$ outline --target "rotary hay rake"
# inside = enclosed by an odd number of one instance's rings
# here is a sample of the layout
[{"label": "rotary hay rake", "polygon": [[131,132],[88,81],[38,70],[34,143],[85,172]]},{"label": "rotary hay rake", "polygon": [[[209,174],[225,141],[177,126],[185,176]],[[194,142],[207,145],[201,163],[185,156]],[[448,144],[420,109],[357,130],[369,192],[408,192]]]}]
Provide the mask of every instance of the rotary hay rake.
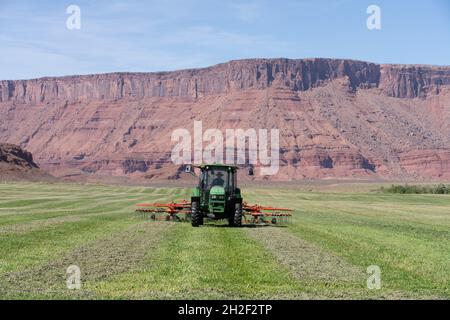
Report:
[{"label": "rotary hay rake", "polygon": [[[141,218],[148,219],[152,221],[191,222],[191,202],[184,200],[179,200],[168,203],[147,203],[137,204],[138,207],[143,207],[135,210],[139,213]],[[290,212],[295,211],[288,208],[279,208],[270,206],[252,205],[244,202],[242,207],[243,211],[243,223],[257,225],[265,224],[278,225],[283,225],[290,224],[292,220],[292,215]]]}]

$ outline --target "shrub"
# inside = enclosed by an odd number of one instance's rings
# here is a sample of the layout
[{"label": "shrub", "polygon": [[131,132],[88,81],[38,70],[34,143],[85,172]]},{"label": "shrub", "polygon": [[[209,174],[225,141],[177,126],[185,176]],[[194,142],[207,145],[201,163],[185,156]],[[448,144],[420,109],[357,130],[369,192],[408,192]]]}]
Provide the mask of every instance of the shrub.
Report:
[{"label": "shrub", "polygon": [[436,186],[427,186],[411,185],[405,184],[407,185],[392,185],[387,188],[381,187],[380,191],[385,193],[406,194],[450,194],[450,186],[444,185],[445,184],[440,184]]}]

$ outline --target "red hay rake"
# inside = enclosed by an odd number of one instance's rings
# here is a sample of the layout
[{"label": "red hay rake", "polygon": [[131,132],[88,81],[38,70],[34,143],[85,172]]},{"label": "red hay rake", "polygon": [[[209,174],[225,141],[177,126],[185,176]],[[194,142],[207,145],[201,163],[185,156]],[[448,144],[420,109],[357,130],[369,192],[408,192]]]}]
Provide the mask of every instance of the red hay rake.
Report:
[{"label": "red hay rake", "polygon": [[[290,224],[291,222],[292,214],[287,212],[291,212],[294,210],[287,208],[279,208],[268,206],[254,205],[250,205],[245,202],[243,204],[243,208],[244,222],[252,224],[280,224]],[[268,210],[270,212],[264,212]]]},{"label": "red hay rake", "polygon": [[181,200],[177,202],[163,203],[147,203],[137,204],[137,206],[142,207],[148,207],[148,209],[136,209],[136,212],[141,213],[142,218],[148,218],[154,221],[175,221],[179,222],[184,221],[190,221],[191,209],[191,202],[186,200]]},{"label": "red hay rake", "polygon": [[[141,217],[147,219],[154,221],[163,221],[186,222],[191,221],[191,202],[186,200],[181,200],[168,203],[147,203],[137,204],[138,207],[146,207],[137,209],[136,212],[141,214]],[[243,222],[247,224],[264,224],[283,225],[291,223],[292,215],[290,212],[295,211],[288,208],[279,208],[270,206],[250,205],[244,201],[242,208],[243,210]]]}]

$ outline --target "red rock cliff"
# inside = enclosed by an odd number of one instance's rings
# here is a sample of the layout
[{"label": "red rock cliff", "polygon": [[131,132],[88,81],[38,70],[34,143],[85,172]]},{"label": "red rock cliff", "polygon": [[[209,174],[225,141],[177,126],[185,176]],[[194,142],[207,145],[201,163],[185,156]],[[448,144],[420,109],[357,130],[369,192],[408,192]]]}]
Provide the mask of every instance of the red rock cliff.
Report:
[{"label": "red rock cliff", "polygon": [[187,97],[196,98],[204,95],[226,93],[232,90],[244,90],[250,88],[264,89],[270,86],[275,81],[294,90],[305,90],[316,87],[326,81],[347,76],[353,88],[378,86],[380,75],[380,66],[375,64],[357,61],[322,59],[291,60],[287,59],[259,59],[233,61],[208,68],[156,73],[122,73],[52,78],[45,78],[30,80],[0,81],[0,101],[40,102],[58,100],[67,100],[71,102],[86,99],[120,99],[126,97],[140,98],[151,97]]},{"label": "red rock cliff", "polygon": [[32,151],[40,165],[51,170],[76,169],[83,173],[148,177],[172,177],[179,169],[170,162],[171,132],[177,128],[192,129],[193,120],[202,120],[205,128],[279,128],[281,137],[281,169],[277,179],[372,176],[377,177],[411,177],[450,178],[449,165],[450,127],[450,67],[383,65],[359,61],[324,59],[248,59],[228,62],[207,68],[155,73],[119,73],[9,81],[0,81],[0,140],[17,144]]}]

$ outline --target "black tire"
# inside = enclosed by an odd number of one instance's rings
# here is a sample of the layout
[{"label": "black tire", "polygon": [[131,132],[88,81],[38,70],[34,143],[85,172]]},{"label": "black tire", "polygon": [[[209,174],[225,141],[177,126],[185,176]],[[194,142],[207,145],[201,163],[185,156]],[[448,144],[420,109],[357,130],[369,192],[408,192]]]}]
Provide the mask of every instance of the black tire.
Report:
[{"label": "black tire", "polygon": [[200,205],[198,201],[192,201],[191,204],[191,223],[193,227],[197,227],[203,224],[203,218],[202,214],[200,210]]},{"label": "black tire", "polygon": [[242,224],[242,202],[241,204],[240,202],[235,204],[234,213],[232,217],[230,219],[230,225],[234,227],[240,227]]}]

